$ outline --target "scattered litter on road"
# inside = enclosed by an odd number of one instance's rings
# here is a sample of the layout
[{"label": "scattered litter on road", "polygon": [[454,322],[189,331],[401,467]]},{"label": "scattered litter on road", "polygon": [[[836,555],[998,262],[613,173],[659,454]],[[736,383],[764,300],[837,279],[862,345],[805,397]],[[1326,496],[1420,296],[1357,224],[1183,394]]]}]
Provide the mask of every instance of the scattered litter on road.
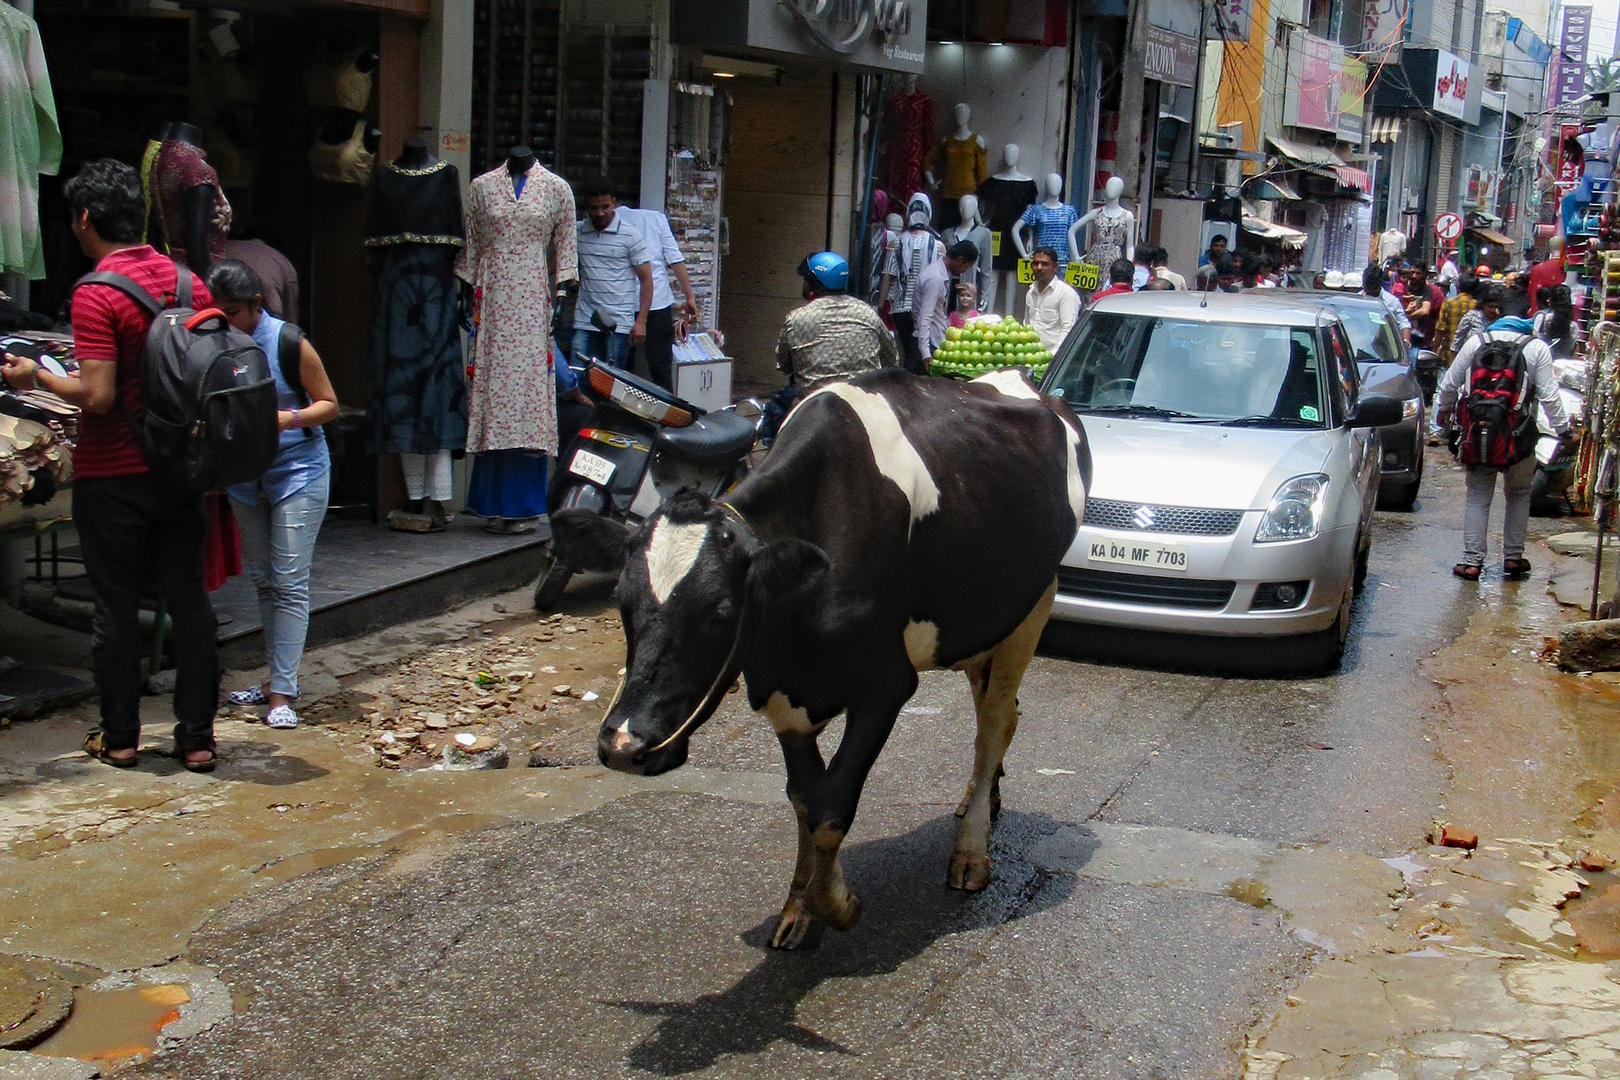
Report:
[{"label": "scattered litter on road", "polygon": [[477,741],[477,737],[469,733],[458,733],[455,737],[455,741],[464,746],[473,746]]},{"label": "scattered litter on road", "polygon": [[1054,768],[1039,768],[1035,771],[1040,775],[1046,776],[1069,775],[1076,775],[1073,770]]},{"label": "scattered litter on road", "polygon": [[1311,741],[1306,744],[1309,748],[1321,751],[1328,751],[1334,749],[1332,746],[1315,741]]},{"label": "scattered litter on road", "polygon": [[593,691],[587,691],[580,695],[580,700],[586,702],[598,701],[599,695]]}]

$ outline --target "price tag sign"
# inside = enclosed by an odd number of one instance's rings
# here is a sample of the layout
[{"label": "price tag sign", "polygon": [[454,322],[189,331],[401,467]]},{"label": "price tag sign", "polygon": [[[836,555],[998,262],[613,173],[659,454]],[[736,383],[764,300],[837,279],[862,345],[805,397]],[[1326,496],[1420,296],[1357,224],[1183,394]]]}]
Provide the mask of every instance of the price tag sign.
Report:
[{"label": "price tag sign", "polygon": [[1066,282],[1077,289],[1089,292],[1097,290],[1100,280],[1101,269],[1099,265],[1080,262],[1071,262],[1067,267],[1064,277]]},{"label": "price tag sign", "polygon": [[1032,260],[1028,258],[1022,258],[1017,261],[1016,267],[1017,279],[1020,284],[1030,284],[1034,282]]},{"label": "price tag sign", "polygon": [[1001,255],[1002,241],[1003,234],[999,231],[991,232],[991,253],[992,257],[998,257]]}]

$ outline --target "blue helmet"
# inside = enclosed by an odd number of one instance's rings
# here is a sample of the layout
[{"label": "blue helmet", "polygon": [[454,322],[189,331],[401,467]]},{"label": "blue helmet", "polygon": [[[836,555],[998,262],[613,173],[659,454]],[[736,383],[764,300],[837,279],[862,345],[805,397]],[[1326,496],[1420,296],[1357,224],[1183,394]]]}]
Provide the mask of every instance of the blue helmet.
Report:
[{"label": "blue helmet", "polygon": [[798,268],[799,275],[807,279],[812,279],[824,289],[831,291],[842,291],[847,288],[849,277],[849,266],[844,258],[831,251],[822,251],[806,258]]}]

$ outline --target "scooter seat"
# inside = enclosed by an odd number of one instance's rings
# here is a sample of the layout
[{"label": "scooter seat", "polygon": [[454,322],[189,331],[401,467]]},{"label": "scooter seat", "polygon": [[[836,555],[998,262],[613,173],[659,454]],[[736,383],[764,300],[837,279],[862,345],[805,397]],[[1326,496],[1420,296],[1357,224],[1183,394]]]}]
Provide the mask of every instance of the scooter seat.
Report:
[{"label": "scooter seat", "polygon": [[702,464],[723,464],[739,460],[752,446],[756,436],[754,422],[729,411],[714,411],[697,418],[691,425],[678,428],[661,427],[656,431],[655,444],[658,449],[667,451],[683,459]]}]

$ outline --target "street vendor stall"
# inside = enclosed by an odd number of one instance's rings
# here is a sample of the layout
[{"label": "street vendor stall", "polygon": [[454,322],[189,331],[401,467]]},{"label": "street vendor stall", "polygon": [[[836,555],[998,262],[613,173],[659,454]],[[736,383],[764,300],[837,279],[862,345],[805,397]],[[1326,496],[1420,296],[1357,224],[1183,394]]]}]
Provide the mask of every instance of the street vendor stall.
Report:
[{"label": "street vendor stall", "polygon": [[[21,392],[0,386],[0,540],[33,535],[69,518],[73,444],[77,439],[79,410],[44,390]],[[50,331],[0,335],[0,350],[33,358],[51,371],[66,375],[77,371],[70,335]]]}]

